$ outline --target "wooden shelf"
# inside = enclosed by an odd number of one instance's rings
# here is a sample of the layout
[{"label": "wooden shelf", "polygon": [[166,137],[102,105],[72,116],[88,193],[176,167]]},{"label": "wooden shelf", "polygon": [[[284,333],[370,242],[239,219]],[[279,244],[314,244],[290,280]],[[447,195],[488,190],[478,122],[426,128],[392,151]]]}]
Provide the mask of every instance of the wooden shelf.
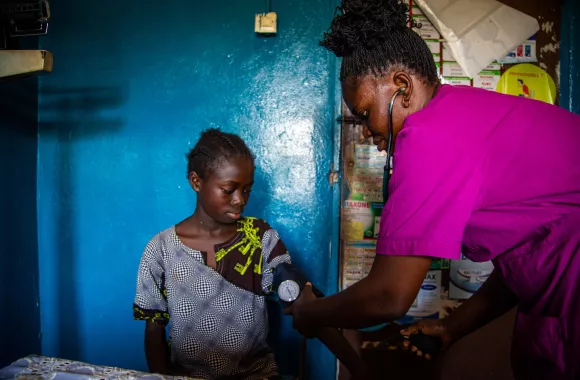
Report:
[{"label": "wooden shelf", "polygon": [[53,67],[53,54],[44,50],[0,50],[0,78],[4,79],[25,76],[33,75],[46,72],[51,72]]}]

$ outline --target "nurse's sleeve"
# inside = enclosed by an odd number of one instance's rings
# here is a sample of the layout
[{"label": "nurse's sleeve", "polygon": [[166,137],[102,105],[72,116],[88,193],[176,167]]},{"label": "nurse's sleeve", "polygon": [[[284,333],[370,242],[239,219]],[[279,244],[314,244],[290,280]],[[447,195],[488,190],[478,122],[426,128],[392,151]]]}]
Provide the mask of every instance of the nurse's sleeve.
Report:
[{"label": "nurse's sleeve", "polygon": [[482,166],[479,160],[461,146],[454,137],[412,126],[405,126],[397,137],[392,176],[389,186],[390,196],[382,213],[376,253],[383,255],[410,256],[428,256],[437,258],[460,259],[463,232],[472,213],[479,206],[482,175]]}]

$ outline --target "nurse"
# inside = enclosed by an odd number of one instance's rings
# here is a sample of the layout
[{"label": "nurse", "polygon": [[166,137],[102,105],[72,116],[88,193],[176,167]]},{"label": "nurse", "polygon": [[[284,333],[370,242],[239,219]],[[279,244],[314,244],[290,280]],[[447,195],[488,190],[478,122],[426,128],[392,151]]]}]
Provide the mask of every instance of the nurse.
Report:
[{"label": "nurse", "polygon": [[[423,40],[407,26],[406,5],[396,0],[344,0],[321,44],[342,59],[341,80],[343,97],[350,110],[365,122],[365,134],[372,137],[379,150],[387,150],[390,130],[393,138],[393,174],[388,185],[389,197],[382,216],[375,263],[368,277],[338,294],[316,300],[308,288],[289,311],[298,330],[306,334],[321,326],[344,328],[363,328],[394,320],[404,315],[417,295],[433,258],[459,259],[462,253],[475,262],[493,261],[495,270],[478,292],[445,320],[421,322],[410,329],[411,334],[418,331],[441,338],[446,347],[517,306],[517,317],[511,354],[514,374],[519,379],[575,379],[580,373],[580,117],[557,107],[522,97],[510,96],[473,88],[441,85],[432,55]],[[392,116],[388,112],[392,101]]]}]

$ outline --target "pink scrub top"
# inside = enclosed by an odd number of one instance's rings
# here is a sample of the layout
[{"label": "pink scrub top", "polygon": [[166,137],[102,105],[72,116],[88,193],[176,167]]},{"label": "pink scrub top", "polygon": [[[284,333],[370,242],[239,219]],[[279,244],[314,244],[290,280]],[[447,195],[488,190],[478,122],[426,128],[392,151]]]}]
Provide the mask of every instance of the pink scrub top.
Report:
[{"label": "pink scrub top", "polygon": [[468,87],[443,85],[424,109],[408,117],[396,139],[393,163],[393,173],[389,186],[390,197],[383,211],[376,254],[459,259],[462,253],[475,262],[492,261],[506,283],[520,299],[512,349],[512,363],[515,377],[541,379],[573,379],[580,374],[580,160],[580,117],[561,108],[537,101]]}]

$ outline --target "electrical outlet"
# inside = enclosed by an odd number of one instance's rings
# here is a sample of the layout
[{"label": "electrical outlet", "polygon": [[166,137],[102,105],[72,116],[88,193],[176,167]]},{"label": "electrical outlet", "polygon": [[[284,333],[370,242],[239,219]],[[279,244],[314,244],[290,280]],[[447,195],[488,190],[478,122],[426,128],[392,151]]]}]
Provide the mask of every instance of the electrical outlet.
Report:
[{"label": "electrical outlet", "polygon": [[255,21],[255,32],[261,34],[273,34],[277,33],[277,15],[274,11],[266,14],[256,14]]}]

